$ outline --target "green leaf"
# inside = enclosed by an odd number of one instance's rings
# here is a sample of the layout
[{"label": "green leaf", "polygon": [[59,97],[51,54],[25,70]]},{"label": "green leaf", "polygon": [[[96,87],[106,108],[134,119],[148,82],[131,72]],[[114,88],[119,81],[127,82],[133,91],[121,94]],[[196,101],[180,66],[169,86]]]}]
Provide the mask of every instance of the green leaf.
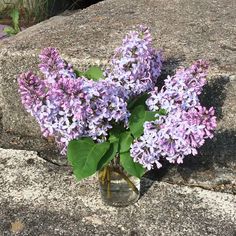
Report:
[{"label": "green leaf", "polygon": [[129,127],[131,131],[131,132],[135,138],[136,138],[140,137],[143,133],[144,127],[143,129],[144,122],[148,121],[152,121],[156,119],[155,116],[158,113],[156,112],[147,111],[143,105],[138,105],[140,106],[135,107],[132,112],[131,115],[129,122]]},{"label": "green leaf", "polygon": [[74,69],[74,72],[78,78],[79,77],[84,76],[84,72],[80,71],[76,69]]},{"label": "green leaf", "polygon": [[121,133],[125,131],[124,125],[115,125],[109,132],[109,139],[110,143],[119,142],[120,137]]},{"label": "green leaf", "polygon": [[98,170],[99,170],[105,166],[112,160],[113,160],[118,151],[118,142],[114,142],[116,143],[112,143],[111,142],[110,147],[109,149],[101,159],[98,164],[97,169]]},{"label": "green leaf", "polygon": [[139,178],[141,178],[144,174],[146,170],[141,164],[134,162],[132,157],[131,157],[129,152],[125,152],[120,154],[120,162],[126,172],[131,175],[135,176]]},{"label": "green leaf", "polygon": [[162,109],[159,109],[157,113],[160,115],[167,115],[167,111],[166,110],[161,108]]},{"label": "green leaf", "polygon": [[17,34],[17,33],[13,27],[5,27],[3,30],[3,32],[10,36],[13,35]]},{"label": "green leaf", "polygon": [[103,72],[100,67],[96,66],[92,66],[94,67],[90,67],[84,74],[85,77],[92,80],[96,81],[100,79],[101,79],[105,78],[103,76]]},{"label": "green leaf", "polygon": [[133,138],[130,132],[128,131],[121,133],[119,143],[119,152],[121,153],[129,151],[130,149],[131,143],[132,145]]},{"label": "green leaf", "polygon": [[82,139],[70,141],[68,148],[67,155],[69,163],[72,165],[73,171],[77,179],[80,180],[82,179],[90,176],[96,172],[98,164],[104,155],[108,150],[110,146],[109,142],[97,143],[95,144],[93,140],[90,138],[82,138]]},{"label": "green leaf", "polygon": [[145,93],[140,96],[133,98],[131,99],[133,100],[129,100],[128,103],[128,109],[131,110],[135,108],[136,106],[141,105],[145,106],[145,108],[147,108],[146,103],[146,101],[150,95],[146,93]]},{"label": "green leaf", "polygon": [[110,143],[114,143],[119,141],[119,137],[120,135],[113,133],[115,134],[111,133],[109,139]]}]

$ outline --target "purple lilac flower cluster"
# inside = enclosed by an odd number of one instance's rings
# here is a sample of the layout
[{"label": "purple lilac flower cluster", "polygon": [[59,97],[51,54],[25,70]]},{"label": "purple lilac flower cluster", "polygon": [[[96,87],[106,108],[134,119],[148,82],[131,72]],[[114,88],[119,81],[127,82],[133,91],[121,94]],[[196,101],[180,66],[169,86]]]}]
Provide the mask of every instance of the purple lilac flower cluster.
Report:
[{"label": "purple lilac flower cluster", "polygon": [[[36,118],[45,137],[54,136],[63,154],[65,154],[69,141],[83,137],[90,137],[99,142],[105,141],[109,131],[114,123],[123,122],[127,128],[130,114],[127,108],[127,100],[145,92],[150,92],[150,96],[146,102],[148,109],[157,113],[155,121],[144,122],[144,134],[131,145],[131,157],[149,170],[155,165],[159,168],[162,166],[160,159],[164,158],[173,163],[182,163],[185,156],[191,154],[196,156],[198,148],[204,144],[205,139],[213,137],[213,132],[216,127],[216,119],[213,108],[207,109],[200,104],[199,97],[206,82],[208,64],[203,61],[198,61],[188,68],[179,69],[174,76],[168,76],[163,87],[159,90],[155,86],[157,78],[160,74],[162,63],[161,53],[154,50],[151,45],[152,41],[151,36],[147,28],[141,26],[139,32],[135,31],[129,33],[125,38],[121,47],[117,48],[108,69],[104,72],[106,79],[95,82],[84,77],[77,77],[72,66],[63,60],[55,48],[45,48],[39,56],[41,61],[39,67],[44,76],[42,79],[30,72],[20,75],[18,81],[22,102],[28,112]],[[159,109],[163,109],[168,113],[165,115],[158,115]]]},{"label": "purple lilac flower cluster", "polygon": [[41,62],[39,65],[39,67],[41,71],[45,76],[47,78],[47,82],[50,83],[55,83],[59,78],[64,77],[76,79],[76,74],[74,73],[73,66],[62,59],[58,52],[56,48],[48,47],[43,50],[39,56]]},{"label": "purple lilac flower cluster", "polygon": [[176,71],[176,74],[173,76],[168,76],[163,87],[162,87],[160,91],[156,88],[149,94],[151,94],[150,98],[146,102],[150,110],[155,111],[159,110],[160,108],[164,109],[168,112],[175,112],[176,109],[181,109],[186,110],[190,108],[195,106],[200,105],[198,96],[201,94],[203,87],[206,83],[206,80],[208,65],[205,61],[199,60],[192,65],[188,68],[182,68]]},{"label": "purple lilac flower cluster", "polygon": [[151,111],[157,111],[164,108],[167,111],[167,115],[157,115],[157,119],[154,121],[144,123],[144,134],[137,140],[133,144],[131,148],[131,155],[135,161],[140,163],[148,169],[152,168],[155,163],[159,169],[162,165],[160,161],[163,157],[171,163],[182,163],[185,156],[190,154],[194,155],[198,154],[197,149],[204,144],[205,139],[213,137],[213,132],[216,127],[216,119],[213,108],[207,109],[201,106],[198,96],[206,82],[206,74],[207,64],[202,61],[198,61],[187,69],[181,69],[177,71],[175,75],[166,79],[164,87],[158,92],[158,88],[150,93],[150,98],[145,102]]},{"label": "purple lilac flower cluster", "polygon": [[132,31],[124,38],[122,46],[116,49],[113,57],[110,63],[109,68],[105,71],[105,75],[110,81],[114,82],[117,86],[121,86],[126,89],[129,97],[135,96],[144,92],[151,91],[155,86],[157,79],[160,75],[162,64],[162,58],[161,53],[156,51],[152,46],[152,39],[149,31],[147,27],[141,26],[139,31]]},{"label": "purple lilac flower cluster", "polygon": [[60,57],[56,49],[52,48],[46,48],[40,56],[41,61],[40,68],[46,78],[42,79],[30,72],[20,75],[18,80],[19,86],[19,90],[23,104],[28,112],[35,117],[40,125],[42,132],[45,137],[54,136],[64,155],[70,140],[85,136],[91,137],[95,140],[102,141],[108,135],[107,131],[112,128],[112,122],[123,122],[127,124],[129,113],[127,109],[126,94],[121,88],[116,88],[113,83],[105,80],[97,82],[83,78],[76,78],[71,68]]}]

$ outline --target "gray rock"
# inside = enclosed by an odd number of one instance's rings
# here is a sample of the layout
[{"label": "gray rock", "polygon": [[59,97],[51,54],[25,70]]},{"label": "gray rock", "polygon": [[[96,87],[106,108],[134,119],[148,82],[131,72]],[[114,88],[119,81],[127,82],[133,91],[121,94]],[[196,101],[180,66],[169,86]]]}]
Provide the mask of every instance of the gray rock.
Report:
[{"label": "gray rock", "polygon": [[[36,153],[31,151],[11,150],[0,149],[0,186],[1,190],[0,201],[0,234],[6,236],[18,233],[17,235],[117,235],[158,235],[169,236],[191,235],[233,236],[236,231],[236,196],[229,194],[210,191],[199,188],[192,188],[155,181],[150,188],[147,188],[138,202],[125,208],[115,208],[103,205],[100,198],[95,176],[81,182],[77,183],[69,171],[45,161],[38,157]],[[150,180],[143,179],[143,188],[147,187]]]},{"label": "gray rock", "polygon": [[[135,26],[144,24],[150,27],[156,48],[162,48],[166,59],[163,75],[173,73],[176,67],[182,65],[188,65],[197,59],[202,58],[209,60],[210,64],[209,84],[205,89],[202,99],[205,105],[217,107],[218,126],[215,138],[206,143],[200,151],[199,157],[194,158],[190,157],[186,159],[184,164],[178,167],[168,168],[154,174],[154,179],[162,179],[171,183],[183,184],[193,186],[201,186],[205,188],[228,192],[235,192],[236,161],[236,86],[235,21],[234,0],[214,1],[193,1],[135,0],[131,1],[123,0],[118,1],[112,0],[107,0],[71,15],[63,16],[57,16],[27,29],[14,37],[0,42],[0,105],[3,110],[3,129],[8,132],[2,136],[0,146],[8,148],[25,148],[41,151],[46,144],[40,137],[40,132],[37,122],[23,110],[17,90],[16,78],[19,73],[29,70],[37,71],[38,55],[42,48],[50,46],[57,47],[66,59],[81,68],[85,68],[92,64],[105,65],[108,59],[116,47],[119,46],[124,35]],[[9,139],[9,131],[13,132],[13,138]],[[30,136],[24,140],[23,136]],[[22,141],[20,145],[15,143]]]},{"label": "gray rock", "polygon": [[[167,2],[163,0],[153,1],[137,0],[132,1],[122,0],[118,1],[112,0],[108,0],[92,6],[86,9],[68,16],[57,16],[39,24],[29,28],[8,40],[5,40],[0,43],[0,75],[3,110],[3,126],[5,130],[9,130],[15,133],[27,135],[39,135],[38,125],[23,111],[17,92],[16,78],[18,74],[29,69],[36,70],[38,61],[37,56],[41,49],[45,47],[52,46],[59,48],[63,55],[76,64],[78,63],[80,67],[85,67],[89,64],[103,64],[104,60],[108,59],[115,48],[120,44],[123,37],[132,27],[140,24],[144,24],[150,27],[153,35],[155,47],[163,49],[167,64],[166,71],[169,72],[179,64],[187,65],[198,58],[203,58],[210,61],[213,74],[217,72],[227,74],[236,73],[235,67],[236,63],[235,48],[235,27],[234,0],[198,2],[192,1],[175,1]],[[232,123],[234,114],[229,114],[227,119]]]}]

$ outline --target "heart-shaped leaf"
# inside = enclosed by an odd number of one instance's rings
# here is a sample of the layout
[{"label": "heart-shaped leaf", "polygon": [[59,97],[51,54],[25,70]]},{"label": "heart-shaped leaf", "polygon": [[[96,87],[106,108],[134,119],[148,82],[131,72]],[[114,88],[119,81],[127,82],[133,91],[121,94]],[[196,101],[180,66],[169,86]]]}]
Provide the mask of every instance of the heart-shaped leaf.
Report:
[{"label": "heart-shaped leaf", "polygon": [[135,108],[135,107],[139,105],[143,105],[146,109],[147,108],[146,104],[146,100],[148,99],[150,95],[146,93],[143,94],[137,97],[133,98],[131,99],[133,100],[129,100],[128,103],[128,109],[131,110]]},{"label": "heart-shaped leaf", "polygon": [[110,161],[113,160],[118,151],[118,142],[114,142],[116,143],[112,143],[111,142],[110,147],[109,149],[101,159],[98,164],[97,169],[98,170],[102,169],[102,168],[108,164],[109,164]]},{"label": "heart-shaped leaf", "polygon": [[82,138],[82,139],[70,141],[68,148],[67,155],[69,163],[72,165],[73,171],[77,179],[80,180],[86,177],[90,176],[96,172],[98,164],[104,155],[108,150],[110,146],[109,142],[97,143],[95,144],[93,140],[90,138]]},{"label": "heart-shaped leaf", "polygon": [[85,77],[92,80],[97,81],[100,79],[101,79],[105,78],[103,76],[103,72],[100,67],[96,66],[92,66],[94,67],[90,67],[84,74]]},{"label": "heart-shaped leaf", "polygon": [[144,105],[140,105],[136,107],[135,107],[132,112],[131,115],[129,122],[129,127],[134,137],[136,138],[140,137],[143,133],[144,128],[143,126],[145,121],[152,121],[156,119],[155,116],[158,113],[156,112],[148,111],[146,110]]},{"label": "heart-shaped leaf", "polygon": [[141,164],[134,162],[132,157],[131,157],[129,152],[125,152],[120,154],[120,162],[126,172],[131,175],[140,178],[143,176],[146,170]]},{"label": "heart-shaped leaf", "polygon": [[76,69],[74,69],[74,73],[75,73],[77,77],[80,77],[84,76],[84,72],[80,71]]},{"label": "heart-shaped leaf", "polygon": [[120,124],[113,126],[113,127],[109,132],[109,142],[111,143],[115,142],[119,142],[120,137],[121,133],[125,131],[124,125],[119,125]]},{"label": "heart-shaped leaf", "polygon": [[121,153],[129,151],[130,149],[131,143],[132,145],[133,138],[130,132],[128,131],[121,133],[119,143],[119,152]]}]

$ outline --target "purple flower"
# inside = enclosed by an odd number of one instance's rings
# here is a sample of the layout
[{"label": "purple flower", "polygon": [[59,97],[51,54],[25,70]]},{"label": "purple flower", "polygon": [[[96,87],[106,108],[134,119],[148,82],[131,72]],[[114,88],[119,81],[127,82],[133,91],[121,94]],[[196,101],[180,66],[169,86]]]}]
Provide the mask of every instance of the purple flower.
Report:
[{"label": "purple flower", "polygon": [[150,94],[150,98],[145,102],[151,111],[156,111],[161,108],[169,112],[177,109],[180,107],[184,110],[188,109],[195,106],[199,105],[199,100],[198,96],[202,91],[203,86],[206,84],[206,80],[208,64],[206,62],[199,60],[193,64],[193,65],[186,69],[182,68],[182,69],[177,70],[176,74],[172,77],[168,76],[163,87],[159,92],[156,87]]},{"label": "purple flower", "polygon": [[109,82],[110,81],[102,80],[98,82],[89,81],[90,85],[91,86],[87,86],[86,91],[85,99],[87,106],[88,104],[87,111],[87,116],[88,128],[86,134],[94,139],[100,139],[100,137],[105,137],[108,135],[107,131],[112,128],[112,123],[117,122],[124,122],[126,125],[128,122],[129,113],[127,109],[126,94],[122,88],[114,86],[114,84]]},{"label": "purple flower", "polygon": [[38,109],[38,107],[42,105],[47,92],[46,91],[46,87],[45,82],[31,72],[29,70],[29,72],[21,74],[18,79],[19,89],[19,91],[21,98],[22,103],[28,112],[30,112],[33,116],[33,110]]},{"label": "purple flower", "polygon": [[166,116],[160,116],[157,120],[150,122],[146,122],[144,126],[144,134],[139,139],[135,141],[131,148],[131,155],[134,159],[134,161],[138,162],[146,167],[146,168],[151,169],[154,163],[157,167],[161,167],[160,158],[164,158],[173,163],[182,163],[185,156],[190,154],[194,155],[198,154],[197,149],[204,144],[206,138],[213,138],[213,132],[216,127],[216,118],[212,107],[208,110],[204,107],[198,106],[187,111],[179,109],[174,113],[170,113]]},{"label": "purple flower", "polygon": [[109,129],[111,129],[114,122],[124,122],[127,126],[129,114],[126,101],[127,99],[126,94],[122,88],[114,86],[114,84],[105,80],[97,82],[83,78],[58,77],[56,83],[45,83],[46,80],[42,80],[30,72],[21,75],[18,80],[19,84],[19,89],[23,104],[29,113],[34,116],[40,125],[42,133],[45,137],[54,136],[63,154],[66,153],[67,146],[70,140],[77,139],[84,136],[88,136],[100,142],[105,140]]},{"label": "purple flower", "polygon": [[68,64],[63,60],[59,54],[59,53],[56,48],[52,48],[50,47],[42,50],[41,54],[39,56],[41,62],[39,65],[40,71],[44,74],[46,78],[48,83],[53,83],[57,80],[62,77],[72,78],[76,79],[76,74],[74,73],[72,65]]},{"label": "purple flower", "polygon": [[146,103],[150,110],[157,111],[164,108],[167,112],[166,116],[157,115],[157,119],[154,121],[144,123],[144,134],[134,142],[131,148],[131,155],[135,161],[150,169],[151,169],[155,163],[159,169],[161,167],[160,160],[164,158],[172,163],[182,163],[185,156],[192,154],[193,155],[198,154],[197,149],[202,146],[207,138],[212,138],[216,125],[216,119],[213,108],[207,109],[201,106],[198,96],[206,82],[205,78],[206,76],[207,63],[199,60],[190,67],[186,69],[181,69],[177,71],[175,75],[166,79],[164,87],[158,92],[157,88],[151,92],[149,97]]},{"label": "purple flower", "polygon": [[155,51],[152,47],[152,41],[151,36],[147,27],[141,26],[139,31],[131,31],[124,39],[121,47],[117,48],[108,68],[105,73],[106,77],[117,85],[123,87],[127,92],[129,96],[134,96],[153,89],[158,78],[160,74],[162,63],[162,58],[160,52]]}]

